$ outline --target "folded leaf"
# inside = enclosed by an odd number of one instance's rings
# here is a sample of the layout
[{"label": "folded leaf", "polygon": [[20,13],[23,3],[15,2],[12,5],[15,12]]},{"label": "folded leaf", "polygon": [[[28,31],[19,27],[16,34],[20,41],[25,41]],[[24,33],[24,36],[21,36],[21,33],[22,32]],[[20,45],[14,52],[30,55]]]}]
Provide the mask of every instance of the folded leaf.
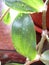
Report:
[{"label": "folded leaf", "polygon": [[18,52],[27,58],[30,58],[28,59],[33,60],[35,58],[36,54],[36,35],[33,22],[30,16],[31,15],[24,14],[20,14],[19,16],[18,14],[18,18],[17,16],[12,25],[12,38],[13,44],[17,52]]},{"label": "folded leaf", "polygon": [[4,0],[7,5],[12,8],[19,11],[24,13],[24,12],[28,13],[26,12],[39,12],[40,10],[40,8],[42,8],[44,4],[43,1],[44,0]]}]

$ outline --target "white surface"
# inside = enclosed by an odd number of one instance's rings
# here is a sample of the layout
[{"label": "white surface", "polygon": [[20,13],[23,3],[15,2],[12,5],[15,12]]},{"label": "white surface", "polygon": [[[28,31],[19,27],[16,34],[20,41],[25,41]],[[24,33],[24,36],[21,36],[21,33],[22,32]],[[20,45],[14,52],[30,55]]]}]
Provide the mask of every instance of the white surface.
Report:
[{"label": "white surface", "polygon": [[0,60],[0,65],[1,65],[1,61]]}]

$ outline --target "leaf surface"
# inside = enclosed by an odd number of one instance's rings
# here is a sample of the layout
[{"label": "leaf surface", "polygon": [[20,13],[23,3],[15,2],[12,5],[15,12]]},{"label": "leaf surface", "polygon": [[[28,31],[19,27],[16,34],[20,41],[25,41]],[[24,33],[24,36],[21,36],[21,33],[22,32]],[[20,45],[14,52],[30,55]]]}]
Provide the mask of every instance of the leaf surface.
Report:
[{"label": "leaf surface", "polygon": [[18,52],[27,58],[30,58],[28,59],[33,60],[35,58],[36,54],[36,35],[33,22],[30,16],[31,15],[25,14],[19,14],[15,19],[12,25],[12,38],[13,44],[17,52]]},{"label": "leaf surface", "polygon": [[28,13],[26,12],[39,12],[40,10],[44,5],[44,4],[43,0],[4,0],[6,4],[7,5],[12,8],[19,11],[24,13],[24,12]]},{"label": "leaf surface", "polygon": [[[2,4],[3,4],[2,15],[4,15],[3,20],[6,25],[12,24],[13,21],[18,14],[18,12],[12,9],[8,9],[10,8],[6,5],[5,5],[4,1]],[[8,10],[8,11],[7,12],[7,10]],[[13,16],[13,14],[14,14],[14,15]]]}]

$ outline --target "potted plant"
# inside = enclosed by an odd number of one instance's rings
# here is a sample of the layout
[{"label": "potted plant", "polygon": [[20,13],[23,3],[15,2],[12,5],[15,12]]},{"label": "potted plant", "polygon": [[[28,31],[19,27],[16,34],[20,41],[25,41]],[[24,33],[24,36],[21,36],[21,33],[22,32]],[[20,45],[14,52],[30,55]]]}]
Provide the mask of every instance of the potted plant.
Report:
[{"label": "potted plant", "polygon": [[[27,65],[32,65],[30,64],[35,65],[33,64],[36,60],[38,63],[38,60],[42,61],[44,64],[48,65],[49,63],[49,50],[44,50],[43,52],[42,48],[43,50],[43,46],[46,39],[49,43],[49,41],[48,32],[46,26],[46,15],[48,4],[49,1],[47,0],[44,2],[42,1],[44,0],[36,0],[38,1],[32,0],[3,0],[5,3],[9,8],[8,9],[0,19],[0,21],[4,19],[4,21],[7,25],[9,23],[10,15],[9,17],[9,12],[10,8],[17,10],[18,10],[19,13],[17,17],[15,12],[14,12],[16,17],[15,17],[13,22],[10,24],[12,24],[11,27],[11,35],[13,44],[17,52],[18,52],[27,58],[26,59],[26,60],[24,64]],[[41,33],[41,29],[36,29],[39,28],[34,25],[34,22],[36,24],[34,20],[34,17],[36,14],[35,15],[36,11],[37,13],[42,12],[42,33]],[[39,32],[42,34],[40,42],[36,45],[37,41],[36,43],[36,34],[35,29],[38,30],[38,32]],[[35,28],[33,27],[35,26]]]}]

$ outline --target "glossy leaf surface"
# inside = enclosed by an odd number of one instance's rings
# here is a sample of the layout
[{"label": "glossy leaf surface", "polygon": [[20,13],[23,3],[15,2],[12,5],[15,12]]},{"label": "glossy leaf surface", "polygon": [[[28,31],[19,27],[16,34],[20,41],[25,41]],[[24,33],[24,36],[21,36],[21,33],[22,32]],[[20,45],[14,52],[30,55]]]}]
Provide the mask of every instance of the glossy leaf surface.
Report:
[{"label": "glossy leaf surface", "polygon": [[44,63],[44,64],[49,65],[49,50],[46,50],[41,56],[40,60]]},{"label": "glossy leaf surface", "polygon": [[12,40],[15,48],[17,52],[18,52],[31,60],[33,60],[35,58],[36,54],[36,35],[33,22],[30,16],[31,15],[24,14],[20,14],[19,16],[18,14],[18,18],[17,16],[12,25]]},{"label": "glossy leaf surface", "polygon": [[44,4],[43,0],[4,0],[6,4],[7,5],[12,8],[19,11],[24,13],[24,12],[28,13],[26,12],[39,12],[41,8],[42,8]]}]

